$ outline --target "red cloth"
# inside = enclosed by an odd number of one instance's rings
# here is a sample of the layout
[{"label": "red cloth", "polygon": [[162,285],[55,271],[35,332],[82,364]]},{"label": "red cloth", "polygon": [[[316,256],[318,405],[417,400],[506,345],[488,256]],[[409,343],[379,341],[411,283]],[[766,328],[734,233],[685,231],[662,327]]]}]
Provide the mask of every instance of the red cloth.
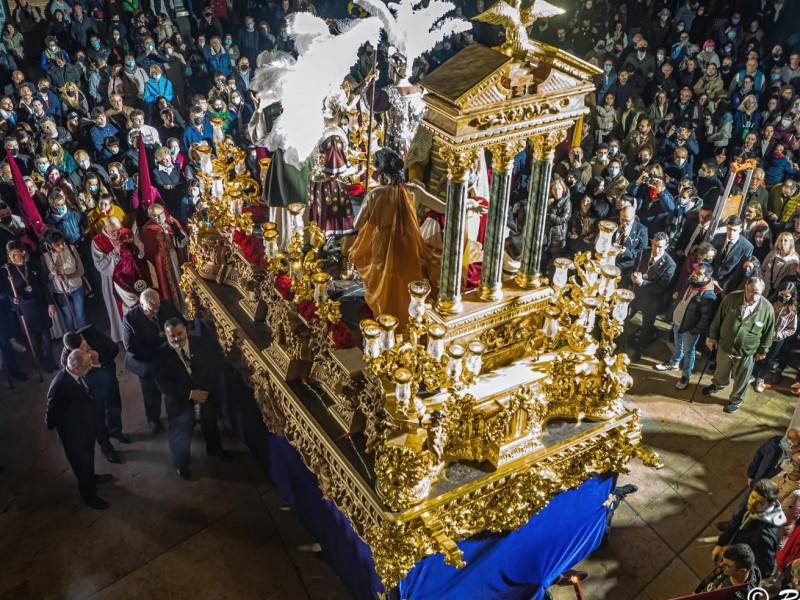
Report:
[{"label": "red cloth", "polygon": [[[10,153],[7,156],[11,170],[16,195],[17,195],[20,213],[25,226],[31,228],[36,236],[40,236],[46,227],[36,206],[36,205],[31,197],[15,159]],[[38,249],[38,245],[37,240],[32,239],[33,246]]]},{"label": "red cloth", "polygon": [[[102,252],[106,254],[114,251],[113,244],[109,238],[102,231],[93,237],[93,241]],[[120,240],[124,243],[133,240],[133,234],[131,230],[126,228],[121,228],[119,234]]]},{"label": "red cloth", "polygon": [[[183,307],[183,296],[174,270],[172,257],[170,251],[173,247],[172,239],[174,235],[171,229],[166,233],[162,227],[151,220],[146,223],[139,231],[139,237],[144,247],[144,258],[150,262],[155,269],[159,294],[161,298],[171,300],[178,307]],[[168,217],[167,223],[182,230],[180,225],[173,217]],[[176,248],[179,264],[185,262],[181,256],[181,249]]]},{"label": "red cloth", "polygon": [[787,566],[795,560],[800,558],[800,527],[795,527],[783,548],[776,553],[776,560],[777,568],[782,572],[784,572]]},{"label": "red cloth", "polygon": [[[155,287],[155,282],[152,281],[151,273],[146,260],[138,257],[139,249],[133,242],[131,237],[131,241],[124,242],[120,247],[120,260],[114,268],[112,281],[122,289],[137,296],[145,289]],[[115,286],[114,294],[119,306],[122,304]]]}]

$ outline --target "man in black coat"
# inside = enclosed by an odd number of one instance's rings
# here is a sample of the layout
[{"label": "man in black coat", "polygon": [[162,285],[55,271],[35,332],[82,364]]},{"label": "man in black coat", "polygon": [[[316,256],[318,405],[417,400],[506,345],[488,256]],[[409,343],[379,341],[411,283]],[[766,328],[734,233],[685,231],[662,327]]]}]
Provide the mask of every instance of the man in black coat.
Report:
[{"label": "man in black coat", "polygon": [[712,244],[717,251],[713,261],[715,279],[721,288],[725,288],[733,275],[753,252],[753,246],[742,234],[742,222],[739,216],[735,215],[729,218],[726,224],[726,233],[716,235],[712,240]]},{"label": "man in black coat", "polygon": [[621,210],[619,215],[620,223],[614,238],[614,243],[619,245],[623,249],[616,257],[615,265],[621,269],[621,287],[628,287],[631,274],[638,269],[648,244],[648,236],[646,227],[639,220],[633,206],[624,206]]},{"label": "man in black coat", "polygon": [[187,480],[192,477],[189,469],[191,440],[196,418],[200,420],[208,455],[215,456],[226,462],[232,461],[232,456],[222,448],[217,422],[218,406],[216,395],[219,387],[219,377],[224,358],[217,344],[205,337],[189,336],[184,321],[178,317],[167,321],[165,325],[166,342],[162,345],[155,370],[155,378],[159,389],[164,395],[170,430],[170,448],[175,465],[181,478]]},{"label": "man in black coat", "polygon": [[653,366],[658,371],[678,370],[683,365],[681,378],[676,384],[676,389],[686,389],[695,363],[695,349],[699,338],[708,332],[717,305],[712,276],[713,272],[711,265],[707,263],[700,263],[693,271],[688,282],[672,296],[674,301],[671,311],[675,345],[671,358],[665,362]]},{"label": "man in black coat", "polygon": [[95,403],[88,386],[84,378],[92,367],[92,361],[88,353],[76,349],[68,356],[66,368],[59,371],[51,382],[48,392],[45,422],[48,429],[56,429],[70,465],[77,479],[81,496],[86,504],[98,510],[108,508],[109,504],[97,495],[97,485],[112,480],[112,475],[96,475],[94,469],[94,448],[96,431],[95,422]]},{"label": "man in black coat", "polygon": [[116,370],[115,358],[118,353],[118,347],[111,338],[90,325],[76,332],[70,332],[64,335],[64,345],[61,356],[61,366],[65,367],[69,353],[75,350],[81,350],[88,353],[92,360],[92,368],[85,377],[96,403],[97,423],[97,440],[103,454],[109,462],[116,463],[121,462],[110,442],[111,437],[123,443],[128,443],[132,441],[123,435],[121,418],[122,414],[121,398]]},{"label": "man in black coat", "polygon": [[638,347],[632,355],[632,361],[636,362],[640,361],[649,344],[657,335],[655,328],[655,318],[665,308],[664,301],[676,268],[675,263],[666,251],[668,244],[668,235],[663,232],[658,232],[653,236],[650,255],[643,260],[640,270],[635,271],[631,276],[636,296],[631,305],[630,317],[642,310],[642,327],[639,334]]},{"label": "man in black coat", "polygon": [[775,567],[775,558],[781,527],[786,524],[786,519],[778,499],[779,490],[777,484],[769,479],[761,479],[755,483],[748,499],[746,510],[737,512],[732,519],[727,530],[720,535],[716,545],[712,551],[712,560],[718,563],[726,546],[736,543],[746,543],[753,551],[760,572],[772,574]]},{"label": "man in black coat", "polygon": [[180,314],[172,302],[168,300],[161,300],[157,292],[151,288],[141,292],[139,305],[128,312],[123,319],[122,341],[127,353],[125,359],[125,368],[139,377],[147,420],[153,434],[163,430],[163,426],[160,419],[162,398],[154,378],[153,367],[158,358],[161,347],[165,339],[164,325],[169,319],[180,318]]}]

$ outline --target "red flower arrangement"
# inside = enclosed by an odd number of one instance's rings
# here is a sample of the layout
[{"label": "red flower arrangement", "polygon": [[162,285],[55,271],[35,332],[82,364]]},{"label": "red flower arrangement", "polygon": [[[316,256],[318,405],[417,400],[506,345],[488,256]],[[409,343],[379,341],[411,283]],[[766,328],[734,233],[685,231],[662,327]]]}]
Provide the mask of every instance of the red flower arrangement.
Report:
[{"label": "red flower arrangement", "polygon": [[276,290],[284,299],[289,300],[293,297],[293,293],[291,291],[292,282],[290,277],[286,274],[282,274],[277,277],[275,285]]},{"label": "red flower arrangement", "polygon": [[302,300],[297,306],[297,310],[299,315],[305,319],[306,321],[310,321],[319,319],[316,309],[316,303],[312,300]]},{"label": "red flower arrangement", "polygon": [[264,248],[260,239],[253,234],[247,235],[238,230],[233,233],[233,238],[242,251],[246,260],[250,263],[262,266],[262,260],[264,256]]},{"label": "red flower arrangement", "polygon": [[351,348],[356,346],[356,339],[355,335],[351,329],[341,321],[329,325],[329,332],[334,342],[336,349],[344,349]]}]

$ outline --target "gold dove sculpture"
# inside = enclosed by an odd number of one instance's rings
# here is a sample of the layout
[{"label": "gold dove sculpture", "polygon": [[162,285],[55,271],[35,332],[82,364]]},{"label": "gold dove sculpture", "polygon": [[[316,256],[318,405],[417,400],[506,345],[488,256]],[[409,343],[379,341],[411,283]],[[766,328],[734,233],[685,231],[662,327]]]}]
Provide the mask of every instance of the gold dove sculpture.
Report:
[{"label": "gold dove sculpture", "polygon": [[524,55],[531,47],[527,30],[537,19],[555,16],[564,13],[564,10],[549,3],[544,0],[535,0],[531,6],[525,9],[521,8],[522,0],[500,0],[491,7],[473,18],[480,21],[504,27],[506,32],[506,41],[500,46],[499,51],[509,56]]}]

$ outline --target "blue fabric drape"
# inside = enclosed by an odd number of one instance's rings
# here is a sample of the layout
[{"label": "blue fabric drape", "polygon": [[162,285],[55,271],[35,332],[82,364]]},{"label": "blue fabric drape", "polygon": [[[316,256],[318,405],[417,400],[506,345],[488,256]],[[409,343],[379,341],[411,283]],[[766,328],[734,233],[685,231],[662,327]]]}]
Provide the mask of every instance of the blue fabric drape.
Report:
[{"label": "blue fabric drape", "polygon": [[[558,495],[518,531],[495,534],[483,533],[458,542],[468,566],[460,570],[445,564],[441,555],[428,556],[419,563],[388,597],[405,600],[458,600],[469,599],[538,600],[559,574],[578,563],[597,547],[603,534],[607,509],[602,506],[614,488],[616,477],[609,474],[590,479],[578,488]],[[252,393],[235,373],[229,372],[226,377],[223,399],[223,414],[269,474],[282,495],[295,512],[299,520],[322,546],[325,559],[331,564],[357,600],[375,600],[384,589],[375,571],[370,549],[357,535],[348,521],[332,502],[323,499],[315,475],[307,469],[297,453],[286,440],[269,432],[263,422]]]}]

